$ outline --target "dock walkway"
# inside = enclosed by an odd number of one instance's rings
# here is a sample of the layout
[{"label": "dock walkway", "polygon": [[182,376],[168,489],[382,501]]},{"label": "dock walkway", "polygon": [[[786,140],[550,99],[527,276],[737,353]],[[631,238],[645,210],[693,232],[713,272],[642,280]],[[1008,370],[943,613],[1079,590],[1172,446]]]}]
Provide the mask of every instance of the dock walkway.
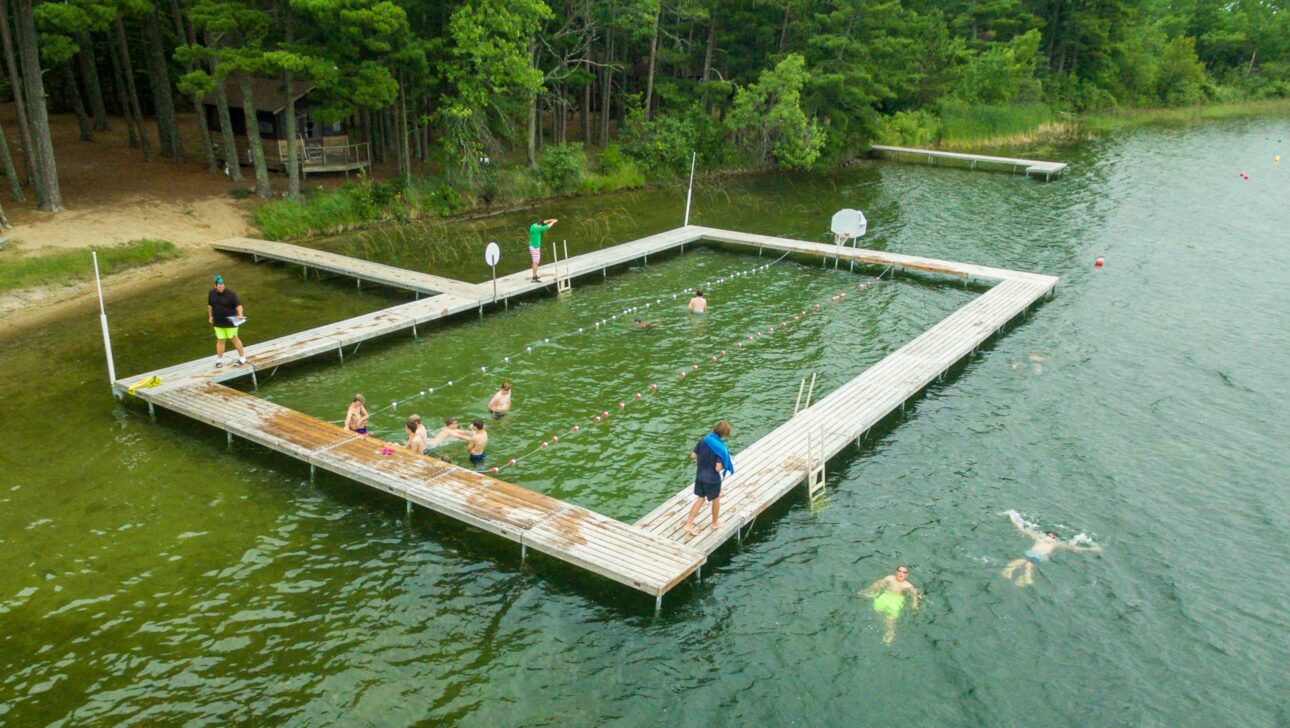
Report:
[{"label": "dock walkway", "polygon": [[[702,567],[710,554],[808,476],[807,434],[814,438],[815,460],[832,458],[1055,288],[1055,277],[956,262],[694,226],[687,226],[540,267],[541,282],[532,282],[528,270],[497,278],[497,300],[491,282],[474,284],[413,272],[284,244],[243,239],[218,245],[222,249],[287,261],[435,295],[246,347],[249,365],[216,369],[211,356],[118,380],[117,391],[155,375],[162,384],[136,392],[153,409],[159,406],[226,430],[231,444],[235,435],[308,463],[393,495],[519,543],[522,555],[532,548],[662,599],[662,595]],[[372,338],[410,329],[415,336],[417,325],[469,311],[482,311],[485,303],[552,287],[557,280],[589,275],[689,244],[705,241],[845,260],[897,270],[927,272],[990,284],[992,288],[735,456],[736,471],[723,488],[723,529],[707,529],[707,511],[695,524],[704,530],[695,538],[681,529],[692,498],[689,485],[635,524],[627,524],[465,468],[451,466],[374,438],[356,436],[336,426],[219,384],[318,354],[334,353],[343,361],[346,348]]]},{"label": "dock walkway", "polygon": [[1014,171],[1022,168],[1027,175],[1043,175],[1047,181],[1053,174],[1059,174],[1067,169],[1068,165],[1063,162],[1032,160],[936,150],[880,145],[873,145],[870,149],[874,152],[894,155],[898,160],[905,156],[913,155],[924,157],[929,165],[937,159],[944,159],[970,162],[972,169],[981,163],[1010,167]]}]

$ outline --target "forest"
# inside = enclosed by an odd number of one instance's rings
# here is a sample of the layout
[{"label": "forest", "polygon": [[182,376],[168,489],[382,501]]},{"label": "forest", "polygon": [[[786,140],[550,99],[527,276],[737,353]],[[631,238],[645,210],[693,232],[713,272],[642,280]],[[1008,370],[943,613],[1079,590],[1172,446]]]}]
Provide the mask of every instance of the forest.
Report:
[{"label": "forest", "polygon": [[[121,0],[0,0],[6,95],[17,106],[18,129],[0,129],[0,152],[13,199],[34,194],[42,211],[61,210],[56,154],[49,133],[49,113],[75,113],[82,140],[121,122],[143,161],[203,157],[210,172],[249,178],[259,196],[301,196],[296,99],[300,88],[309,88],[311,124],[345,123],[346,133],[369,144],[371,158],[395,169],[390,197],[432,175],[441,198],[459,189],[487,202],[516,173],[550,193],[674,177],[688,172],[691,151],[697,151],[702,169],[809,168],[850,159],[875,141],[930,145],[976,136],[1002,136],[1101,108],[1178,106],[1290,96],[1290,3],[1277,0],[718,0]],[[284,181],[270,177],[257,124],[245,124],[246,158],[236,159],[230,104],[252,119],[267,79],[285,110]],[[213,97],[223,123],[212,129],[205,113],[195,113],[200,147],[185,143],[176,118]]]}]

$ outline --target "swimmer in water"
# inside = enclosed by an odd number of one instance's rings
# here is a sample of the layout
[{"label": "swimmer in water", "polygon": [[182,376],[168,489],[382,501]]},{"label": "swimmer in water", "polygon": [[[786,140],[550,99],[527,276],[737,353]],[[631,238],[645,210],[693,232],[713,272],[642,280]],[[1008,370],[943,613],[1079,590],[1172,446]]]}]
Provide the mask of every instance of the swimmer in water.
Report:
[{"label": "swimmer in water", "polygon": [[510,382],[503,382],[498,390],[490,400],[487,406],[494,419],[501,419],[510,411],[512,403],[512,392]]},{"label": "swimmer in water", "polygon": [[687,303],[687,309],[694,314],[700,316],[705,315],[706,311],[707,301],[703,294],[702,290],[696,290],[693,298]]},{"label": "swimmer in water", "polygon": [[1023,572],[1013,582],[1019,587],[1025,587],[1033,584],[1033,574],[1035,565],[1048,561],[1052,553],[1057,550],[1066,550],[1080,552],[1093,552],[1102,551],[1099,546],[1081,546],[1060,542],[1058,533],[1054,531],[1040,532],[1028,528],[1017,513],[1013,512],[1009,514],[1010,520],[1017,529],[1035,542],[1024,552],[1022,558],[1015,559],[1006,566],[1002,573],[1004,579],[1012,579],[1019,568]]},{"label": "swimmer in water", "polygon": [[893,573],[874,582],[862,595],[873,600],[873,610],[884,617],[885,622],[884,643],[889,644],[894,640],[896,623],[906,604],[906,593],[910,598],[910,605],[915,612],[920,609],[920,594],[913,584],[907,580],[910,568],[901,564]]},{"label": "swimmer in water", "polygon": [[421,424],[419,416],[414,415],[406,421],[405,430],[407,436],[407,440],[405,444],[408,449],[417,454],[424,454],[427,446],[426,439],[426,430]]},{"label": "swimmer in water", "polygon": [[434,448],[438,447],[451,439],[461,440],[465,441],[470,439],[470,435],[458,429],[458,418],[449,417],[444,420],[444,425],[427,444],[427,451]]},{"label": "swimmer in water", "polygon": [[472,423],[472,429],[473,433],[470,437],[467,445],[470,463],[475,466],[482,467],[486,458],[485,452],[488,441],[488,434],[485,430],[485,424],[482,419],[476,418]]},{"label": "swimmer in water", "polygon": [[632,322],[635,328],[643,330],[652,329],[656,327],[656,323],[651,321],[647,321],[637,318]]}]

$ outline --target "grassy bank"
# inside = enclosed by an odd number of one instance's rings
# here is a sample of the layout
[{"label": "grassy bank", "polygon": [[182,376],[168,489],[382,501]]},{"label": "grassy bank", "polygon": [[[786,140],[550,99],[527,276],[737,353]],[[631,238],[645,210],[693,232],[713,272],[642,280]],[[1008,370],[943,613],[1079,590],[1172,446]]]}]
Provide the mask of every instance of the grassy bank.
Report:
[{"label": "grassy bank", "polygon": [[[91,279],[93,275],[92,259],[88,250],[65,251],[27,256],[14,249],[0,255],[0,292],[36,286],[73,283]],[[116,246],[93,248],[98,254],[99,267],[102,274],[106,275],[177,257],[181,254],[174,244],[164,240],[142,239]]]},{"label": "grassy bank", "polygon": [[1102,133],[1152,124],[1183,123],[1206,120],[1266,115],[1277,115],[1290,114],[1290,99],[1264,100],[1168,108],[1119,109],[1087,113],[1080,118],[1080,125],[1091,132]]},{"label": "grassy bank", "polygon": [[340,233],[384,221],[407,222],[456,216],[478,208],[506,207],[556,196],[589,195],[641,187],[647,182],[633,161],[623,156],[614,144],[591,162],[578,143],[547,148],[536,171],[525,166],[493,165],[483,170],[475,183],[452,185],[439,178],[415,178],[407,187],[392,181],[379,182],[364,178],[335,190],[309,190],[301,200],[276,200],[263,203],[254,213],[254,221],[266,239],[281,240]]}]

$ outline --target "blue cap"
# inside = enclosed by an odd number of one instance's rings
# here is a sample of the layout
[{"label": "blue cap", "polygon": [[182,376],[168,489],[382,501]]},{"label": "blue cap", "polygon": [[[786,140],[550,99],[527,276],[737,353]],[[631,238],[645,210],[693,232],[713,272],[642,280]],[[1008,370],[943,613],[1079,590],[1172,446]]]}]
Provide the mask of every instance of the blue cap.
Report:
[{"label": "blue cap", "polygon": [[214,283],[217,285],[223,284],[224,280],[221,275],[215,275],[214,278]]}]

